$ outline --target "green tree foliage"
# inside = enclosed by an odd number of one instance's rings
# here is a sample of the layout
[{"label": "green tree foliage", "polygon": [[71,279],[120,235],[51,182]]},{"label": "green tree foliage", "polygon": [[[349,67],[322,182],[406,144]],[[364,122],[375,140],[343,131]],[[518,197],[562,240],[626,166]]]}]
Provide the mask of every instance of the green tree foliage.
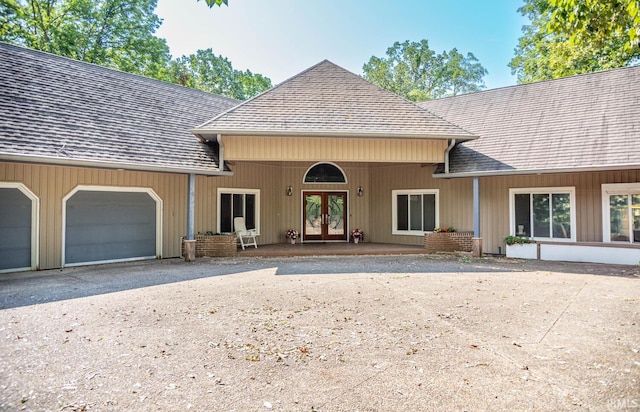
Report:
[{"label": "green tree foliage", "polygon": [[427,39],[417,42],[406,41],[402,43],[396,42],[386,52],[387,58],[372,57],[363,67],[364,77],[371,82],[410,100],[417,101],[478,91],[484,88],[483,76],[488,73],[471,52],[464,56],[455,49],[438,54],[429,48]]},{"label": "green tree foliage", "polygon": [[1,0],[0,5],[0,40],[22,45],[75,59],[120,69],[124,71],[155,77],[162,77],[170,59],[169,48],[164,40],[153,35],[162,22],[154,13],[158,0]]},{"label": "green tree foliage", "polygon": [[[228,0],[205,0],[206,4],[211,8],[215,5],[220,6],[223,4],[228,5]],[[199,1],[201,0],[197,0]]]},{"label": "green tree foliage", "polygon": [[229,60],[222,56],[216,56],[210,48],[206,50],[199,50],[194,54],[176,59],[171,62],[169,73],[170,81],[181,85],[243,100],[250,98],[272,87],[270,79],[259,74],[253,74],[250,70],[244,71],[235,70]]},{"label": "green tree foliage", "polygon": [[[153,35],[163,21],[154,13],[158,0],[0,0],[0,40],[59,55],[150,77],[243,100],[253,96],[271,87],[271,80],[259,74],[234,70],[230,62],[222,56],[215,56],[211,50],[199,50],[196,54],[172,60],[166,41]],[[217,0],[217,4],[227,3],[223,0]]]},{"label": "green tree foliage", "polygon": [[640,60],[640,48],[637,41],[640,36],[640,16],[638,12],[638,0],[525,0],[525,4],[517,10],[530,19],[530,24],[523,26],[523,34],[515,51],[515,55],[509,64],[513,73],[517,75],[519,83],[523,83],[556,78],[637,64]]}]

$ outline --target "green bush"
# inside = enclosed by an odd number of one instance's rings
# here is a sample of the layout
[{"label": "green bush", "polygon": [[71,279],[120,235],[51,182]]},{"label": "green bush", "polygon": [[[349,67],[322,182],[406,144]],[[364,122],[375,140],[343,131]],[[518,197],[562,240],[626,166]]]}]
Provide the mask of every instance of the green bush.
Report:
[{"label": "green bush", "polygon": [[535,242],[531,239],[526,237],[516,236],[506,236],[504,239],[504,243],[508,245],[521,244],[526,244],[533,243]]}]

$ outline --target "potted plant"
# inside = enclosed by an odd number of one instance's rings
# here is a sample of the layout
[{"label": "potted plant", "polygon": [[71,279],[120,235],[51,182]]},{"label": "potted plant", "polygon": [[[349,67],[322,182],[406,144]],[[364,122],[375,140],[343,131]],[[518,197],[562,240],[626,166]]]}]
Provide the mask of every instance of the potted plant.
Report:
[{"label": "potted plant", "polygon": [[433,230],[433,232],[438,233],[450,233],[455,232],[455,229],[452,227],[435,227]]},{"label": "potted plant", "polygon": [[295,244],[297,239],[299,235],[299,232],[295,229],[288,229],[285,234],[288,239],[290,240],[291,244]]},{"label": "potted plant", "polygon": [[364,233],[361,229],[357,228],[355,228],[350,232],[350,236],[352,241],[357,244],[361,239],[364,240]]},{"label": "potted plant", "polygon": [[532,259],[537,259],[538,257],[537,244],[531,239],[527,237],[521,236],[507,236],[503,239],[506,245],[506,253],[507,257],[511,258]]}]

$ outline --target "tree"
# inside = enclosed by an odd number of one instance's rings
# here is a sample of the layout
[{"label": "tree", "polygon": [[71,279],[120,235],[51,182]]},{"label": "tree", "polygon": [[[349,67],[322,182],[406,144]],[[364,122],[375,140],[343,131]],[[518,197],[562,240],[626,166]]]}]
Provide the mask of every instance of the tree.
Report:
[{"label": "tree", "polygon": [[521,83],[544,80],[637,64],[640,60],[640,49],[637,44],[640,33],[640,18],[638,14],[638,0],[525,0],[525,4],[517,10],[530,19],[531,24],[523,26],[523,34],[515,51],[515,56],[508,65]]},{"label": "tree", "polygon": [[0,4],[0,40],[18,44],[71,58],[153,77],[162,77],[170,59],[169,48],[164,40],[153,35],[162,22],[154,13],[158,0],[3,0]]},{"label": "tree", "polygon": [[549,31],[568,33],[571,44],[576,44],[587,41],[597,44],[605,44],[610,37],[626,37],[623,47],[629,51],[639,46],[640,34],[640,1],[636,0],[549,0],[553,8],[551,19],[548,26]]},{"label": "tree", "polygon": [[396,42],[386,52],[387,58],[372,57],[363,67],[364,77],[371,82],[410,100],[415,101],[423,100],[478,91],[484,88],[483,76],[487,74],[487,70],[482,66],[471,52],[465,56],[459,53],[455,48],[450,51],[437,54],[429,48],[427,39],[419,42],[406,41],[402,43]]},{"label": "tree", "polygon": [[244,72],[234,69],[230,61],[222,56],[216,56],[210,48],[206,50],[199,50],[194,54],[182,57],[172,61],[169,70],[169,81],[185,86],[242,100],[245,100],[256,95],[272,87],[270,79],[259,74],[254,74],[248,70]]},{"label": "tree", "polygon": [[[215,5],[220,6],[223,4],[227,5],[228,7],[228,0],[205,0],[206,4],[211,8]],[[199,1],[201,0],[197,0]]]}]

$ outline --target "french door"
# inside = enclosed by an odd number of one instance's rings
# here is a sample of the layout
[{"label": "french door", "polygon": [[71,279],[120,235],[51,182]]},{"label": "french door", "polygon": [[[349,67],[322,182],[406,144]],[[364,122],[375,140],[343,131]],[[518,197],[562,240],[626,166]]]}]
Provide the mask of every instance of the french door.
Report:
[{"label": "french door", "polygon": [[347,240],[346,226],[347,192],[304,192],[304,216],[303,239],[308,241]]}]

